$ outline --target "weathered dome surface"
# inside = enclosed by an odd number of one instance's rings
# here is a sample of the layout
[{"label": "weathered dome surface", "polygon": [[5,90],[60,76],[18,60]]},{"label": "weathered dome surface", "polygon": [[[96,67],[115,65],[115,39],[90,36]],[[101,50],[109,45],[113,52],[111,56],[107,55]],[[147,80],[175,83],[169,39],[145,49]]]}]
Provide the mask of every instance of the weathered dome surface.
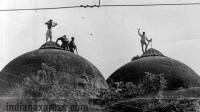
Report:
[{"label": "weathered dome surface", "polygon": [[91,63],[89,61],[78,55],[67,51],[66,50],[58,49],[60,47],[55,44],[56,43],[50,42],[45,44],[41,47],[41,48],[24,54],[18,57],[6,65],[1,72],[0,77],[0,89],[0,94],[4,95],[5,94],[6,94],[8,90],[16,84],[20,84],[24,78],[31,75],[32,74],[36,74],[38,70],[39,70],[43,69],[41,68],[42,64],[46,64],[50,67],[54,67],[56,71],[60,72],[72,79],[75,79],[73,80],[68,80],[70,81],[65,83],[70,84],[74,84],[78,86],[81,84],[82,89],[87,86],[97,88],[107,88],[107,86],[106,82],[104,78],[98,69]]},{"label": "weathered dome surface", "polygon": [[111,80],[115,82],[121,82],[119,81],[128,82],[139,83],[144,78],[145,72],[147,72],[155,74],[159,74],[164,73],[164,77],[166,80],[167,81],[166,90],[176,90],[181,87],[184,88],[191,86],[200,86],[200,78],[197,73],[194,72],[191,68],[184,64],[176,60],[169,58],[165,56],[157,50],[153,49],[150,49],[144,53],[140,58],[132,60],[132,61],[126,64],[117,70],[107,79],[107,83],[109,84]]},{"label": "weathered dome surface", "polygon": [[161,52],[155,49],[151,48],[152,49],[149,49],[140,56],[141,57],[155,56],[164,56]]},{"label": "weathered dome surface", "polygon": [[51,48],[56,49],[63,49],[59,46],[61,45],[59,45],[54,42],[50,41],[46,43],[41,46],[40,49],[47,49]]}]

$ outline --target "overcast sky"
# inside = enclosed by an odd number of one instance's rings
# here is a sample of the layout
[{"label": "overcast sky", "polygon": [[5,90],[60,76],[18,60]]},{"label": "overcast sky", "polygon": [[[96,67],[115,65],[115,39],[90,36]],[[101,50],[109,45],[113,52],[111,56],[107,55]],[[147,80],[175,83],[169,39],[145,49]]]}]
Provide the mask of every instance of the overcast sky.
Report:
[{"label": "overcast sky", "polygon": [[[167,56],[182,62],[189,66],[200,75],[200,63],[199,59],[200,55],[200,5],[193,5],[189,6],[160,6],[138,7],[111,7],[89,8],[58,9],[54,10],[26,11],[0,12],[0,70],[2,70],[5,65],[15,58],[25,53],[39,48],[41,45],[45,43],[45,35],[47,28],[44,23],[50,19],[52,19],[59,24],[52,29],[54,42],[57,38],[65,34],[68,38],[75,37],[75,42],[77,45],[79,54],[94,64],[101,72],[104,76],[106,78],[123,65],[131,61],[131,57],[142,54],[139,35],[137,33],[138,28],[146,32],[147,37],[153,39],[153,47]],[[98,4],[98,0],[22,0],[3,0],[0,5],[0,9],[29,8],[59,7],[88,5],[94,5]],[[163,3],[186,3],[200,2],[199,0],[147,0],[123,0],[101,0],[101,4],[124,4],[128,5],[132,4]]]}]

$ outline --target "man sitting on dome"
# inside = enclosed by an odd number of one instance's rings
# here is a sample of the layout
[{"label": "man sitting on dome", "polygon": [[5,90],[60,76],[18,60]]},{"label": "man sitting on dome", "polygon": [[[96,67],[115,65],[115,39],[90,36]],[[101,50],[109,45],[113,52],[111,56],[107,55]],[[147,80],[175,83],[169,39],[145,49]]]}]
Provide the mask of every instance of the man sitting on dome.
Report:
[{"label": "man sitting on dome", "polygon": [[56,42],[57,45],[58,40],[61,40],[62,44],[61,47],[66,50],[70,49],[69,48],[69,41],[67,37],[65,36],[67,35],[63,35],[63,36],[58,38]]},{"label": "man sitting on dome", "polygon": [[[143,53],[146,52],[146,51],[148,47],[150,41],[151,43],[152,39],[148,40],[145,34],[145,32],[142,33],[144,34],[140,34],[139,30],[140,32],[140,29],[138,29],[138,33],[140,36],[141,38],[141,42],[140,40],[141,44],[141,45]],[[145,45],[145,52],[143,46]],[[147,39],[148,43],[147,45],[146,41]]]}]

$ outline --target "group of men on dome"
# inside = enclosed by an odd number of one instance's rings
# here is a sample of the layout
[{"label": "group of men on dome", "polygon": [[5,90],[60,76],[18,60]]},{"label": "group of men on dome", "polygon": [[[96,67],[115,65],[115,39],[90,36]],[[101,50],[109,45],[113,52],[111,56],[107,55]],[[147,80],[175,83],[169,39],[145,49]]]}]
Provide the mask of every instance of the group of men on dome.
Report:
[{"label": "group of men on dome", "polygon": [[[77,50],[77,48],[74,42],[74,39],[76,38],[72,37],[71,36],[71,40],[69,43],[68,37],[67,39],[66,35],[63,36],[58,38],[56,42],[57,43],[59,39],[60,41],[61,39],[62,43],[61,47],[66,50],[70,50],[69,51],[74,53],[75,49]],[[145,34],[145,33],[144,31],[141,35],[140,33],[140,29],[138,29],[138,34],[140,35],[141,39],[140,43],[141,42],[142,51],[143,53],[146,52],[150,41],[151,43],[152,41],[152,39],[150,39],[148,40]],[[47,29],[46,36],[46,43],[49,37],[51,42],[52,38],[52,33],[51,28],[56,26],[58,24],[52,21],[54,20],[51,19],[44,24],[47,25],[48,31]],[[144,46],[145,44],[145,48],[144,50]]]},{"label": "group of men on dome", "polygon": [[[67,39],[66,35],[62,35],[64,36],[58,38],[56,42],[56,45],[60,39],[61,43],[62,42],[61,48],[65,49],[63,50],[68,50],[73,53],[74,53],[75,49],[77,52],[77,48],[74,41],[75,38],[73,37],[71,37],[71,41],[69,43],[68,37]],[[51,42],[52,40],[52,30],[51,29],[57,25],[59,24],[56,23],[52,21],[54,20],[51,19],[44,24],[47,25],[47,29],[48,27],[46,34],[46,42],[47,42],[49,38]]]},{"label": "group of men on dome", "polygon": [[63,37],[59,37],[56,41],[56,45],[60,39],[61,43],[62,41],[62,43],[61,47],[66,50],[68,50],[73,53],[74,53],[75,49],[77,50],[77,48],[74,41],[75,38],[73,37],[71,37],[71,41],[69,43],[68,37],[67,39],[66,35],[61,36]]}]

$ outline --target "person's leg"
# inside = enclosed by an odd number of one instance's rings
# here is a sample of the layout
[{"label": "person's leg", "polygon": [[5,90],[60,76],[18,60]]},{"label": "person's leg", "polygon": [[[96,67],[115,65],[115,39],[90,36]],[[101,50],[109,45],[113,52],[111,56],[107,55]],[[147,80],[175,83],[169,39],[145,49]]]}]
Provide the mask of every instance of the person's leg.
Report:
[{"label": "person's leg", "polygon": [[46,43],[48,41],[49,35],[49,31],[47,29],[46,36]]},{"label": "person's leg", "polygon": [[52,41],[52,32],[51,29],[49,34],[50,34],[49,38],[50,36],[50,41]]},{"label": "person's leg", "polygon": [[69,50],[69,41],[67,41],[66,44],[67,49]]},{"label": "person's leg", "polygon": [[64,45],[63,46],[64,50],[68,50],[66,48],[66,42],[63,42]]},{"label": "person's leg", "polygon": [[142,51],[144,53],[143,43],[141,43]]},{"label": "person's leg", "polygon": [[70,48],[70,52],[74,53],[74,52],[73,48]]},{"label": "person's leg", "polygon": [[63,45],[64,46],[63,42],[61,45],[61,49],[62,47],[64,49]]}]

